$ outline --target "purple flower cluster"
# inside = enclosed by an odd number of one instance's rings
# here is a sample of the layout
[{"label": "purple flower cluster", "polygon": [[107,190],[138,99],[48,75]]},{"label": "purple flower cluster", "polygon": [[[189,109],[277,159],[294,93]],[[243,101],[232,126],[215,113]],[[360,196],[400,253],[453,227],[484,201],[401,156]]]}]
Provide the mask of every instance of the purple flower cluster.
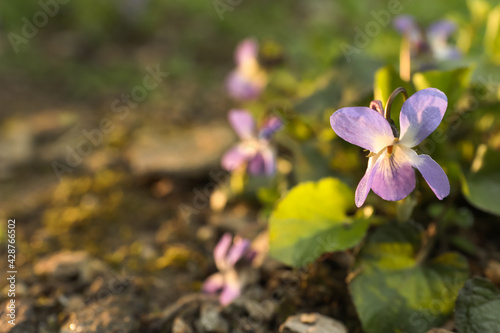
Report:
[{"label": "purple flower cluster", "polygon": [[267,83],[267,76],[265,72],[260,66],[258,60],[258,43],[253,39],[244,39],[237,47],[235,54],[236,69],[229,74],[226,80],[226,88],[230,96],[238,100],[252,100],[258,98],[265,87]]},{"label": "purple flower cluster", "polygon": [[246,165],[249,173],[255,175],[272,175],[275,171],[275,164],[276,154],[273,147],[270,143],[274,133],[282,127],[282,121],[277,117],[272,117],[268,118],[264,125],[257,132],[255,120],[251,114],[245,110],[234,109],[230,111],[228,116],[229,121],[239,137],[241,141],[237,144],[224,155],[222,159],[222,165],[225,170],[232,171]]},{"label": "purple flower cluster", "polygon": [[460,51],[455,47],[449,45],[449,39],[456,29],[456,25],[454,22],[447,20],[441,20],[434,23],[426,29],[423,29],[412,16],[406,15],[395,17],[393,24],[395,28],[409,40],[411,47],[416,56],[430,52],[434,58],[438,60],[457,59],[461,57]]},{"label": "purple flower cluster", "polygon": [[232,238],[231,234],[225,233],[214,249],[214,259],[218,272],[208,277],[204,283],[202,289],[205,293],[214,294],[220,292],[219,299],[221,305],[228,305],[241,294],[242,290],[245,286],[245,280],[237,270],[236,264],[244,260],[249,267],[256,253],[250,247],[250,241],[239,237]]}]

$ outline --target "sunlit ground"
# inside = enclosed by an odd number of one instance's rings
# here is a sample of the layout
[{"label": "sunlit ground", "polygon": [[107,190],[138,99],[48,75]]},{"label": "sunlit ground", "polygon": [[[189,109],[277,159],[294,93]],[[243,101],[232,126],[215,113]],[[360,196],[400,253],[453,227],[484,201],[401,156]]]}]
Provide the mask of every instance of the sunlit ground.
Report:
[{"label": "sunlit ground", "polygon": [[[115,0],[43,0],[0,2],[0,269],[6,277],[0,285],[0,332],[309,332],[429,332],[496,332],[498,326],[500,271],[500,6],[493,0],[449,1],[331,1]],[[389,96],[398,86],[406,89],[408,105],[417,115],[409,121],[413,129],[437,116],[424,138],[407,149],[432,157],[442,174],[394,160],[401,153],[405,122],[400,120],[404,94]],[[356,190],[366,171],[381,156],[388,159],[365,201]],[[359,106],[367,109],[346,122],[329,120],[337,109]],[[411,97],[429,88],[438,89],[447,102],[426,96],[410,106]],[[383,127],[398,140],[383,145],[377,131]],[[383,115],[388,103],[392,104],[390,116]]]}]

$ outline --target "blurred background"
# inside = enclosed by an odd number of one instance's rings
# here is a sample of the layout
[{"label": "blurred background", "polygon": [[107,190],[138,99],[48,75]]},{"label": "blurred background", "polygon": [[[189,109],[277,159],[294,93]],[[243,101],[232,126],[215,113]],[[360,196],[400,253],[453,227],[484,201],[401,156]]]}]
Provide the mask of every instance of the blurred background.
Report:
[{"label": "blurred background", "polygon": [[[196,210],[181,211],[182,204],[193,207],[197,191],[203,193],[211,180],[209,172],[221,172],[220,157],[237,139],[226,118],[229,109],[246,105],[258,115],[276,111],[293,115],[289,131],[304,142],[313,135],[321,141],[326,170],[302,170],[295,180],[315,179],[338,172],[355,181],[363,171],[363,159],[347,150],[328,157],[328,142],[334,137],[327,119],[335,109],[349,104],[364,105],[373,98],[375,73],[383,66],[399,67],[401,36],[389,23],[379,22],[379,31],[360,45],[356,42],[358,32],[390,5],[385,0],[368,1],[160,0],[45,0],[0,2],[0,208],[2,246],[0,267],[5,270],[6,219],[16,218],[18,322],[24,330],[11,330],[1,317],[0,332],[73,332],[113,332],[152,331],[150,316],[159,313],[181,297],[196,292],[213,268],[212,249],[224,230],[254,238],[265,225],[260,208],[280,197],[273,193],[233,202],[223,212],[211,213],[209,196],[203,197]],[[398,14],[411,14],[424,26],[446,17],[459,25],[451,40],[465,56],[440,68],[474,67],[470,82],[500,81],[499,54],[483,38],[499,24],[488,16],[496,1],[397,1]],[[269,71],[269,87],[261,101],[244,104],[228,96],[224,81],[235,66],[234,51],[239,42],[251,36],[259,41],[261,66]],[[324,311],[354,319],[353,309],[329,310]],[[270,267],[263,279],[281,281]],[[343,45],[356,46],[356,51],[346,58]],[[97,292],[105,290],[110,295],[95,303]],[[112,318],[108,327],[100,318],[102,311]],[[97,302],[101,311],[87,311]],[[283,313],[270,327],[287,317]],[[282,170],[295,163],[291,158]]]}]

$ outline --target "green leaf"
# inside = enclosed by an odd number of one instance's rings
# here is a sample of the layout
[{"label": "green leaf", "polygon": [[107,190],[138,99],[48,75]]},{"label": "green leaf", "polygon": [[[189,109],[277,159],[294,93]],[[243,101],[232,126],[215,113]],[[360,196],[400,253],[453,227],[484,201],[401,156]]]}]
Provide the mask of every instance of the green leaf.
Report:
[{"label": "green leaf", "polygon": [[390,333],[394,332],[417,333],[426,333],[429,329],[440,326],[453,311],[454,303],[458,293],[468,276],[468,267],[466,259],[455,253],[445,253],[426,263],[422,263],[417,259],[422,242],[423,232],[421,228],[411,223],[404,224],[387,224],[378,228],[368,239],[360,253],[354,269],[360,273],[350,281],[350,287],[354,302],[366,333]]},{"label": "green leaf", "polygon": [[452,235],[454,236],[450,236],[449,240],[451,244],[452,244],[461,251],[462,251],[470,255],[475,255],[477,252],[477,248],[476,244],[467,238],[467,237],[459,235]]},{"label": "green leaf", "polygon": [[478,147],[475,158],[472,164],[471,171],[464,176],[462,180],[462,192],[470,203],[476,207],[492,214],[500,215],[500,207],[498,199],[500,196],[500,152],[493,150],[484,145]]},{"label": "green leaf", "polygon": [[485,279],[476,277],[467,281],[464,287],[460,292],[456,303],[455,320],[458,332],[461,333],[498,332],[500,327],[500,294],[497,288],[489,281]]},{"label": "green leaf", "polygon": [[329,167],[327,158],[322,153],[319,148],[318,143],[313,140],[300,142],[300,144],[294,152],[294,171],[296,179],[300,182],[309,181],[315,181],[332,174],[333,173]]},{"label": "green leaf", "polygon": [[412,80],[417,90],[420,90],[428,88],[436,88],[442,91],[448,98],[448,102],[449,108],[454,106],[457,101],[469,86],[471,81],[472,69],[468,67],[464,67],[446,71],[432,70],[433,71],[419,72],[414,74]]},{"label": "green leaf", "polygon": [[[386,66],[381,68],[375,73],[374,86],[374,99],[382,101],[384,108],[390,95],[396,88],[401,87],[405,87],[408,91],[408,84],[404,82],[396,71],[392,66]],[[395,104],[393,106],[395,110],[399,110],[402,105],[402,101],[397,109]],[[408,93],[412,93],[409,90]]]},{"label": "green leaf", "polygon": [[304,182],[293,188],[277,206],[271,215],[269,223],[270,251],[271,256],[289,265],[296,266],[301,266],[311,262],[324,253],[343,250],[357,245],[365,235],[369,224],[366,218],[356,219],[347,215],[347,211],[353,207],[354,201],[354,194],[349,187],[336,178],[325,178],[317,182]]},{"label": "green leaf", "polygon": [[[450,226],[458,226],[464,228],[469,228],[473,226],[474,222],[474,216],[470,210],[466,207],[459,207],[461,208],[451,207],[446,209],[444,204],[440,203],[434,203],[429,205],[427,209],[428,214],[433,218],[440,218],[443,224]],[[446,210],[443,216],[441,216],[445,208]]]},{"label": "green leaf", "polygon": [[498,64],[498,59],[500,55],[500,5],[491,10],[487,22],[487,30],[486,30],[484,42],[486,53],[490,55],[492,60]]}]

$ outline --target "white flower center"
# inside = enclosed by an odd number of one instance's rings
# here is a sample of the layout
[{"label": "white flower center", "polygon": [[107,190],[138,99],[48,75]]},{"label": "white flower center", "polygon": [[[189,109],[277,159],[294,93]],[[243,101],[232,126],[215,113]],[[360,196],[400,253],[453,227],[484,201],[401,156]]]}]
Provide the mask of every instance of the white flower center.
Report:
[{"label": "white flower center", "polygon": [[245,151],[248,155],[253,155],[260,151],[262,151],[268,144],[267,142],[263,140],[259,140],[258,138],[250,138],[244,141],[242,146]]},{"label": "white flower center", "polygon": [[394,138],[394,142],[393,145],[390,145],[386,147],[388,155],[391,155],[393,153],[394,145],[397,145],[399,141],[399,138]]}]

